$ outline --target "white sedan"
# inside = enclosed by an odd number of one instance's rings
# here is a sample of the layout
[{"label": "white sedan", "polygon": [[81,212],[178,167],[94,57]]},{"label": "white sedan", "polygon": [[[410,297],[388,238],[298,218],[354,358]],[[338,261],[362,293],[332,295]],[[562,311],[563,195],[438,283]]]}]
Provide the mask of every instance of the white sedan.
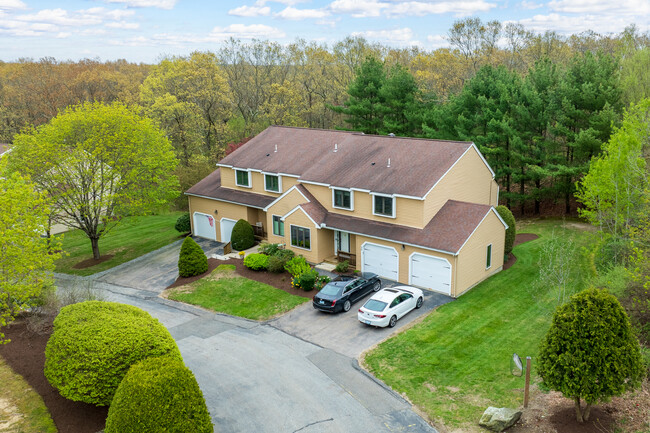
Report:
[{"label": "white sedan", "polygon": [[399,286],[384,289],[373,295],[358,311],[358,318],[360,322],[370,325],[380,327],[394,327],[398,319],[402,317],[412,310],[422,307],[423,301],[423,292],[419,289],[408,286]]}]

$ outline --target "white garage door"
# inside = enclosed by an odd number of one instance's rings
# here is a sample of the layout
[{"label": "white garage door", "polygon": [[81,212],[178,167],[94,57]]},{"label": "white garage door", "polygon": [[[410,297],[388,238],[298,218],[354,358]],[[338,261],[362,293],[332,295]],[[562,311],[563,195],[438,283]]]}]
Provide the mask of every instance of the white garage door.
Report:
[{"label": "white garage door", "polygon": [[413,285],[431,289],[442,293],[451,294],[451,266],[447,260],[423,254],[413,253],[410,259],[410,277],[409,282]]},{"label": "white garage door", "polygon": [[213,217],[207,214],[200,213],[198,212],[194,212],[193,217],[194,231],[194,235],[200,237],[207,238],[212,240],[216,240],[216,223]]},{"label": "white garage door", "polygon": [[394,248],[370,243],[364,243],[361,249],[362,267],[362,272],[371,272],[375,273],[381,277],[396,281],[398,280],[398,253]]},{"label": "white garage door", "polygon": [[233,228],[237,221],[229,219],[223,218],[220,220],[221,232],[221,242],[227,243],[231,241],[231,237]]}]

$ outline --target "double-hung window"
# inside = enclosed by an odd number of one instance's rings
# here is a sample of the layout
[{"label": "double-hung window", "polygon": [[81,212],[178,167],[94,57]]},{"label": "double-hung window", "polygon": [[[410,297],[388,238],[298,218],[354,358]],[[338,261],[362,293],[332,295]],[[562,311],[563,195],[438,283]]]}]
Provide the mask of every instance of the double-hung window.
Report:
[{"label": "double-hung window", "polygon": [[271,192],[280,192],[280,183],[279,176],[275,175],[265,174],[265,190]]},{"label": "double-hung window", "polygon": [[282,221],[280,216],[273,215],[272,219],[273,225],[273,234],[279,236],[284,236],[284,222]]},{"label": "double-hung window", "polygon": [[333,189],[333,207],[341,209],[351,210],[353,209],[352,198],[352,192],[348,190],[337,189]]},{"label": "double-hung window", "polygon": [[394,217],[394,198],[389,196],[378,195],[374,195],[373,204],[373,214],[381,216]]},{"label": "double-hung window", "polygon": [[297,247],[306,249],[310,249],[310,229],[302,227],[291,225],[291,245]]},{"label": "double-hung window", "polygon": [[250,182],[250,172],[249,172],[245,170],[235,170],[236,176],[236,185],[238,186],[247,187],[251,187]]}]

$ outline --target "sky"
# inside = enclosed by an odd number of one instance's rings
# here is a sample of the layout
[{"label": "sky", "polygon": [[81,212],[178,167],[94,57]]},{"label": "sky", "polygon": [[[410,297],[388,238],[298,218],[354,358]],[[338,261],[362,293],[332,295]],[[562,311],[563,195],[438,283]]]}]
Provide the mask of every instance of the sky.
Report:
[{"label": "sky", "polygon": [[535,32],[550,30],[566,35],[591,30],[601,34],[618,34],[627,26],[634,23],[641,32],[650,31],[650,0],[349,0],[67,0],[0,0],[0,61],[14,61],[20,58],[54,57],[58,60],[98,59],[102,61],[124,59],[134,62],[154,63],[167,55],[187,55],[193,51],[218,50],[222,42],[231,37],[244,40],[259,39],[288,44],[299,38],[331,45],[349,35],[358,36],[394,47],[406,47],[415,45],[427,51],[448,46],[447,33],[456,20],[475,16],[484,21],[516,22]]}]

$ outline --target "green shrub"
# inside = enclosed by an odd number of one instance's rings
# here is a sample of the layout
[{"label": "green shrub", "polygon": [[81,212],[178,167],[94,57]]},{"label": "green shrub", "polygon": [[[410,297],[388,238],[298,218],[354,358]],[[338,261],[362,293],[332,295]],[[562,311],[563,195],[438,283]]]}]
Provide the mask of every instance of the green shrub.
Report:
[{"label": "green shrub", "polygon": [[516,236],[516,222],[514,217],[511,211],[504,205],[501,205],[496,207],[497,212],[508,226],[505,236],[505,245],[504,252],[506,255],[511,253],[514,243]]},{"label": "green shrub", "polygon": [[203,395],[192,372],[179,360],[167,357],[148,358],[132,366],[120,384],[109,410],[105,429],[105,433],[134,433],[179,432],[213,433],[213,428]]},{"label": "green shrub", "polygon": [[311,269],[303,273],[299,277],[299,283],[301,288],[305,291],[310,291],[314,288],[319,276],[318,271]]},{"label": "green shrub", "polygon": [[317,278],[317,283],[322,287],[327,284],[331,281],[331,278],[325,275],[322,275]]},{"label": "green shrub", "polygon": [[189,236],[185,238],[180,251],[178,263],[179,275],[182,277],[189,277],[201,274],[207,272],[208,268],[207,258],[201,247]]},{"label": "green shrub", "polygon": [[261,243],[259,246],[259,252],[270,256],[274,255],[280,250],[279,247],[280,244],[274,243]]},{"label": "green shrub", "polygon": [[280,273],[284,272],[284,268],[288,260],[278,255],[273,255],[268,258],[268,266],[267,268],[269,272],[276,273]]},{"label": "green shrub", "polygon": [[294,257],[295,257],[295,255],[294,251],[286,249],[280,249],[276,251],[274,255],[278,257],[282,258],[287,261],[288,261]]},{"label": "green shrub", "polygon": [[46,347],[44,372],[47,379],[65,398],[97,405],[109,405],[118,386],[131,365],[143,359],[165,355],[181,360],[181,355],[174,340],[165,327],[143,310],[133,306],[110,302],[88,301],[63,307],[54,321],[54,329]]},{"label": "green shrub", "polygon": [[254,253],[249,255],[245,257],[243,262],[246,267],[253,270],[262,270],[267,269],[269,262],[269,256],[264,254],[260,254]]},{"label": "green shrub", "polygon": [[343,273],[348,272],[349,268],[349,261],[347,260],[345,260],[338,263],[335,268],[335,271],[339,273]]},{"label": "green shrub", "polygon": [[297,256],[292,258],[286,263],[285,268],[293,277],[298,277],[307,271],[311,270],[311,266],[307,262],[305,258],[301,256]]},{"label": "green shrub", "polygon": [[191,230],[190,217],[189,213],[185,213],[178,218],[175,224],[175,230],[181,233],[189,233]]},{"label": "green shrub", "polygon": [[235,225],[232,232],[231,241],[232,248],[239,251],[247,249],[251,247],[255,244],[254,232],[252,227],[250,223],[243,219],[240,219]]}]

